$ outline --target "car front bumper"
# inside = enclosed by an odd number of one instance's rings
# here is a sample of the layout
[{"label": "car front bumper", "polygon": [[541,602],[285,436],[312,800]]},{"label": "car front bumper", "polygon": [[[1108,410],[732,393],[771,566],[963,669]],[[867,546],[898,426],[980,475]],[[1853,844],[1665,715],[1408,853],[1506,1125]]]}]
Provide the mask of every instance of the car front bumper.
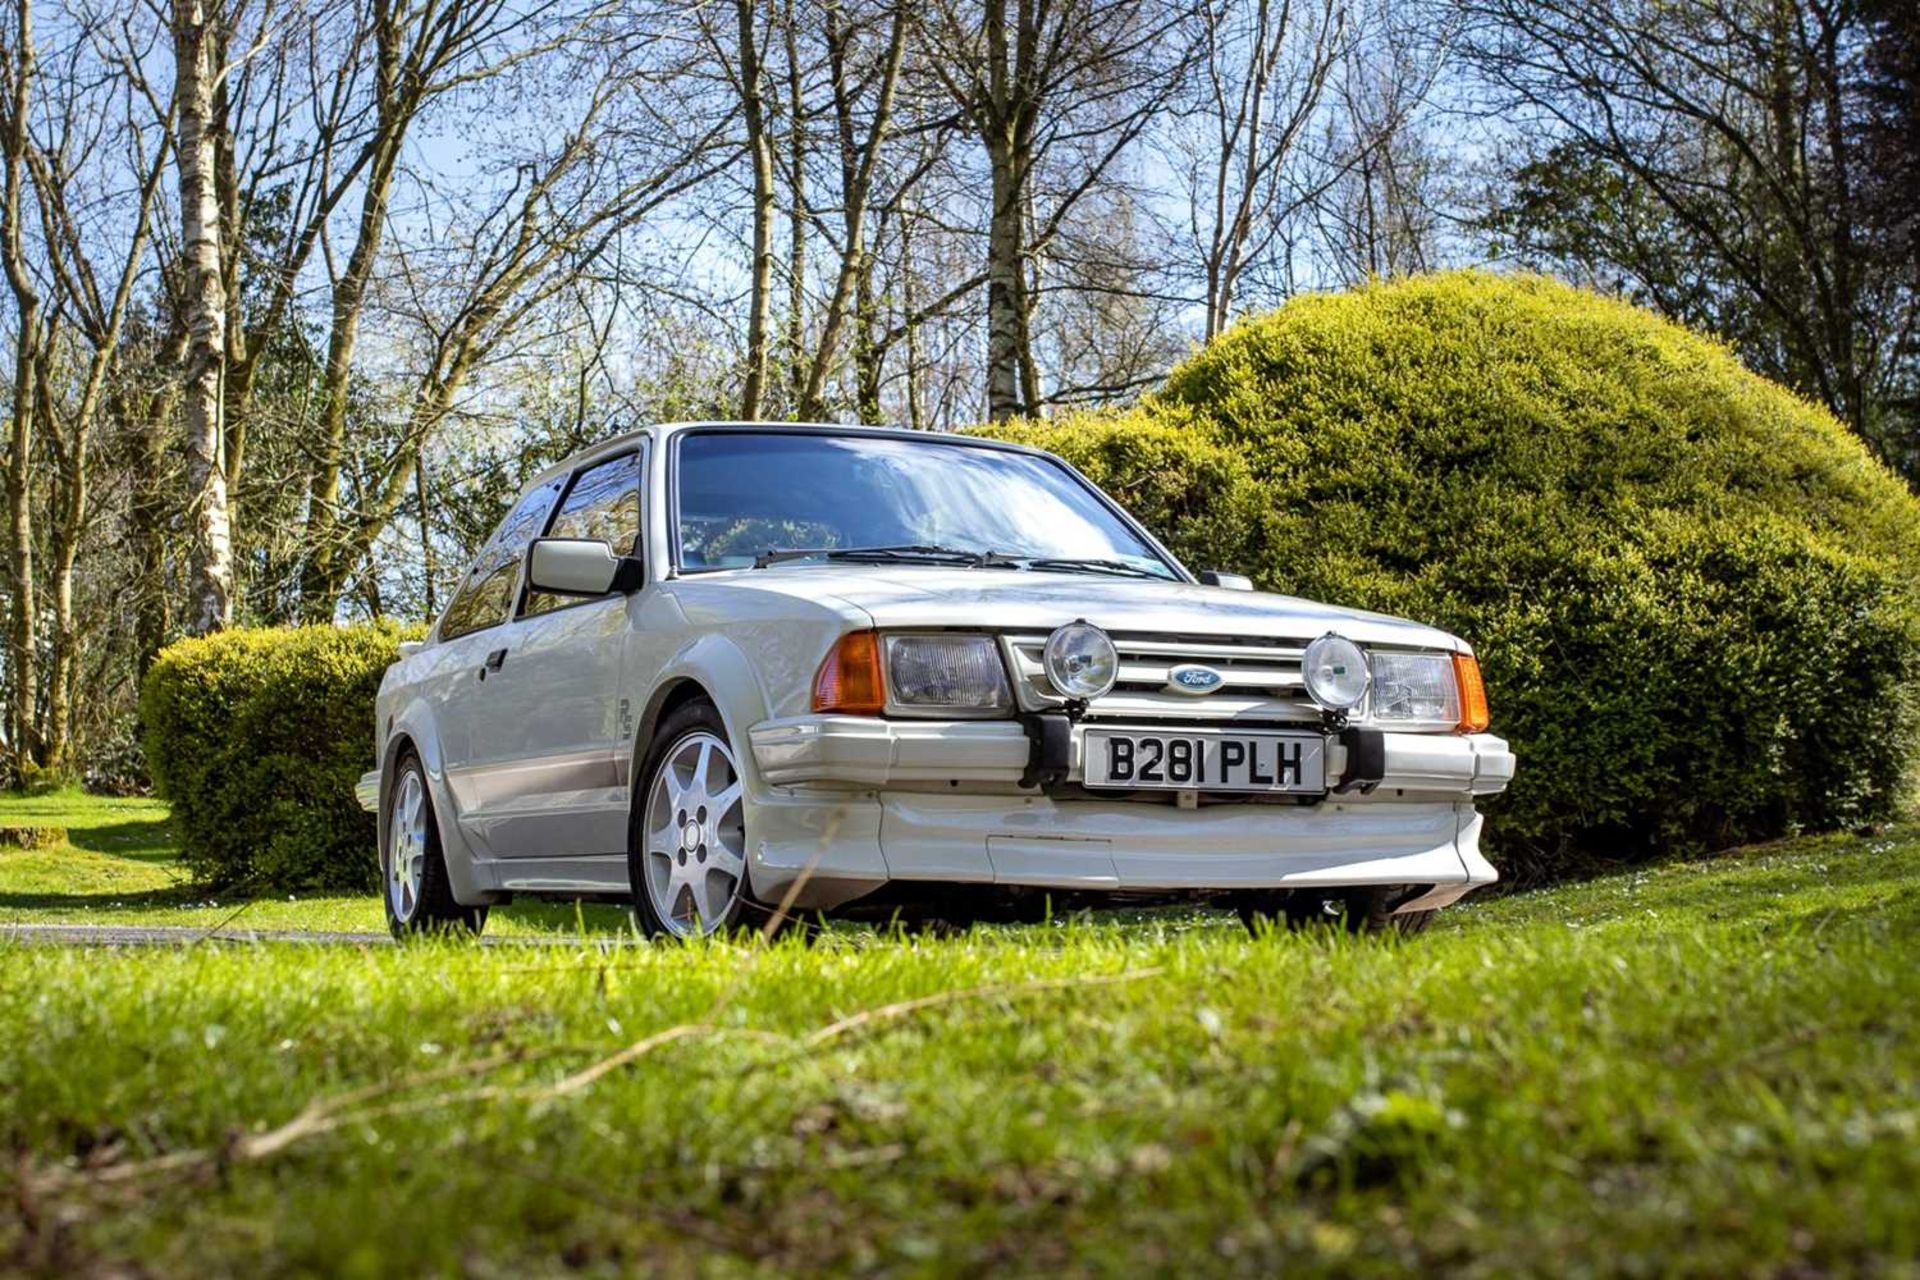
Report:
[{"label": "car front bumper", "polygon": [[[1018,784],[1027,766],[1032,743],[1022,725],[1012,721],[908,721],[849,716],[808,716],[762,722],[750,730],[751,747],[762,777],[774,786],[843,785],[880,788],[930,784]],[[1385,770],[1375,790],[1488,796],[1504,789],[1514,774],[1515,760],[1505,740],[1490,734],[1457,735],[1385,732]],[[1335,738],[1328,743],[1328,777],[1339,778],[1347,770],[1346,750]],[[1070,780],[1079,779],[1083,730],[1073,729]],[[1181,732],[1221,732],[1219,725]]]},{"label": "car front bumper", "polygon": [[[1331,795],[1312,804],[1234,802],[1217,796],[1191,809],[1172,802],[1074,795],[1057,797],[1017,786],[1029,760],[1030,740],[1013,722],[916,722],[823,716],[764,722],[749,732],[755,763],[768,788],[755,809],[754,886],[762,897],[793,895],[801,907],[831,907],[892,881],[967,883],[1118,893],[1161,893],[1395,885],[1425,887],[1399,907],[1403,912],[1441,906],[1499,877],[1478,849],[1482,820],[1473,801],[1504,789],[1515,768],[1507,743],[1492,735],[1386,734],[1384,776],[1368,794]],[[1338,741],[1329,744],[1328,777],[1339,778],[1347,764]],[[1075,731],[1072,781],[1078,777],[1080,734]]]}]

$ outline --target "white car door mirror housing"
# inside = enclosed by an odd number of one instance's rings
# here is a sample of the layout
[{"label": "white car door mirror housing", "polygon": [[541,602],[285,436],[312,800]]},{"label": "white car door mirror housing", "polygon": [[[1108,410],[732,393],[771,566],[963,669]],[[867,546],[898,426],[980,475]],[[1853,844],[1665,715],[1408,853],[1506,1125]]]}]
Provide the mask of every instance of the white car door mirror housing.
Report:
[{"label": "white car door mirror housing", "polygon": [[1231,590],[1253,591],[1253,584],[1250,578],[1244,575],[1216,570],[1206,570],[1199,574],[1199,581],[1203,584]]},{"label": "white car door mirror housing", "polygon": [[607,542],[587,539],[543,538],[532,542],[528,554],[528,583],[531,590],[558,595],[581,597],[596,597],[615,592],[630,592],[640,585],[640,562],[634,558],[618,556]]}]

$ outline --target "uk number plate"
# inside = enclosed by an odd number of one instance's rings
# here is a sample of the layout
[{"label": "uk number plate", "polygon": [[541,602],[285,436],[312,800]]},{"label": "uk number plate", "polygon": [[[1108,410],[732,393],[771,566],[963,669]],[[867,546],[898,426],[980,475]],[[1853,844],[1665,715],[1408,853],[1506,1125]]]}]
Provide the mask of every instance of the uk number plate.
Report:
[{"label": "uk number plate", "polygon": [[1317,793],[1326,791],[1326,740],[1323,735],[1307,733],[1252,732],[1194,733],[1097,729],[1083,731],[1083,784],[1089,787],[1152,788],[1250,792]]}]

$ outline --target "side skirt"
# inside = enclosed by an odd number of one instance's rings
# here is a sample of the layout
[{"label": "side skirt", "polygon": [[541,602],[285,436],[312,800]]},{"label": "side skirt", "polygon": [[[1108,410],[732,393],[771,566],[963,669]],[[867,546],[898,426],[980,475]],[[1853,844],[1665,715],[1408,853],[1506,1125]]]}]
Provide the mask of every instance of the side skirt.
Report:
[{"label": "side skirt", "polygon": [[612,896],[624,901],[630,892],[627,854],[578,857],[555,857],[500,859],[485,864],[496,891],[564,898]]}]

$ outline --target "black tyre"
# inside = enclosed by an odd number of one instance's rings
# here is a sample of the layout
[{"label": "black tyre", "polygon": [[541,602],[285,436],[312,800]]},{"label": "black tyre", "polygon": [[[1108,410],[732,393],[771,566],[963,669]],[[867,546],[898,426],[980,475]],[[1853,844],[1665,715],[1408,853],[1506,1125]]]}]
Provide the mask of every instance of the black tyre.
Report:
[{"label": "black tyre", "polygon": [[1409,912],[1395,912],[1392,907],[1409,897],[1406,886],[1382,886],[1350,891],[1346,896],[1344,918],[1349,932],[1381,933],[1393,931],[1409,937],[1424,931],[1437,915],[1437,909]]},{"label": "black tyre", "polygon": [[417,757],[410,753],[401,757],[389,792],[385,838],[381,854],[382,896],[389,928],[397,939],[429,933],[480,933],[488,913],[487,906],[465,906],[455,901],[449,879],[431,796],[424,771]]},{"label": "black tyre", "polygon": [[1398,914],[1392,910],[1404,891],[1404,886],[1374,886],[1335,891],[1307,891],[1242,897],[1236,907],[1245,927],[1256,935],[1269,928],[1337,927],[1354,934],[1394,932],[1413,936],[1428,927],[1437,913],[1436,909]]}]

